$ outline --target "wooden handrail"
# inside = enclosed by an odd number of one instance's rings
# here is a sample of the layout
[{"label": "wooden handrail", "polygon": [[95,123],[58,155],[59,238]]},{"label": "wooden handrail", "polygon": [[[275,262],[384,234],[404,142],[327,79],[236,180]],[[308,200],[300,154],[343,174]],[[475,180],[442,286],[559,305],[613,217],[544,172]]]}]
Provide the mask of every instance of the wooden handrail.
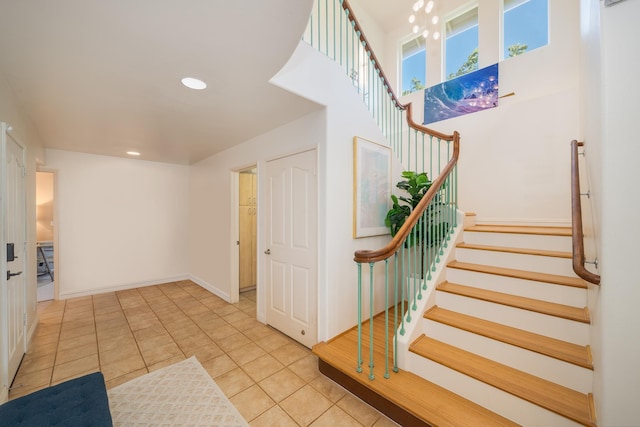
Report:
[{"label": "wooden handrail", "polygon": [[572,216],[572,237],[573,259],[573,270],[578,276],[591,283],[599,285],[601,280],[600,276],[589,271],[585,268],[584,237],[583,231],[581,197],[579,177],[578,152],[578,148],[585,144],[574,140],[571,143],[572,154],[571,155],[571,194]]},{"label": "wooden handrail", "polygon": [[348,1],[349,0],[343,0],[342,5],[343,9],[347,12],[348,19],[354,23],[354,30],[359,33],[359,39],[367,52],[368,52],[372,62],[379,75],[382,79],[387,89],[387,92],[391,97],[395,105],[401,110],[406,110],[407,121],[409,126],[414,129],[441,139],[443,140],[452,141],[454,140],[454,135],[447,135],[415,123],[412,118],[411,103],[401,104],[392,88],[392,87],[386,75],[382,69],[379,61],[372,49]]},{"label": "wooden handrail", "polygon": [[432,184],[427,192],[418,204],[394,237],[384,248],[376,250],[359,250],[355,252],[354,261],[361,263],[370,263],[380,261],[388,258],[398,251],[412,229],[416,224],[435,196],[440,189],[445,180],[452,172],[457,162],[459,155],[459,134],[456,130],[453,135],[453,152],[452,157],[440,174]]}]

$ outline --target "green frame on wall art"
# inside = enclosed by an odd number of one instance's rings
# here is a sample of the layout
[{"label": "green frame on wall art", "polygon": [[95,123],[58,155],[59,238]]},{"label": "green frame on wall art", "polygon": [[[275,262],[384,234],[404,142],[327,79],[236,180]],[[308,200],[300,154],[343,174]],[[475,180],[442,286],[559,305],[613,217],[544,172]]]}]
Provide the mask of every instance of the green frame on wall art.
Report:
[{"label": "green frame on wall art", "polygon": [[353,238],[369,237],[389,234],[389,230],[385,223],[385,218],[390,206],[391,184],[391,151],[390,147],[357,136],[353,137],[353,162],[354,179],[353,184]]}]

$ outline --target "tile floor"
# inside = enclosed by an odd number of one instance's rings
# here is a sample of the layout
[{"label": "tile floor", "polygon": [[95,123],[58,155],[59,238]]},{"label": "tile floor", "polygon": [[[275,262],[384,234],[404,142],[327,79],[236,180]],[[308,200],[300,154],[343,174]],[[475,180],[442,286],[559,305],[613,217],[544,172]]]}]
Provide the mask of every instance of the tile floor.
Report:
[{"label": "tile floor", "polygon": [[38,304],[39,324],[32,343],[19,369],[9,398],[14,398],[91,372],[102,371],[109,388],[191,356],[195,355],[251,426],[374,426],[379,427],[396,425],[386,417],[319,373],[316,358],[310,350],[272,328],[255,320],[255,291],[241,294],[240,303],[230,304],[190,281],[184,281],[60,301],[47,301]]}]

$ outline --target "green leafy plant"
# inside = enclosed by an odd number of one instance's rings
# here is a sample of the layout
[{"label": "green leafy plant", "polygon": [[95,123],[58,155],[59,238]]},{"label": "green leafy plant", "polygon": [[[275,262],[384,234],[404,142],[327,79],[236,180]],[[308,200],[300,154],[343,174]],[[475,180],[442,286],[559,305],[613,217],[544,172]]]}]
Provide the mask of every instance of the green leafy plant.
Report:
[{"label": "green leafy plant", "polygon": [[[411,171],[404,171],[401,176],[405,179],[397,183],[396,187],[406,192],[409,196],[400,196],[392,195],[391,197],[393,204],[386,216],[385,220],[385,224],[390,230],[392,236],[395,236],[432,185],[432,181],[429,180],[426,172],[418,173]],[[410,234],[405,242],[405,247],[411,247],[415,245],[424,243],[428,246],[432,246],[443,236],[445,231],[448,227],[447,223],[441,222],[437,225],[434,218],[435,206],[442,203],[440,194],[436,194],[432,202],[431,206],[427,208],[427,218],[426,223],[420,221],[416,226],[416,232]]]}]

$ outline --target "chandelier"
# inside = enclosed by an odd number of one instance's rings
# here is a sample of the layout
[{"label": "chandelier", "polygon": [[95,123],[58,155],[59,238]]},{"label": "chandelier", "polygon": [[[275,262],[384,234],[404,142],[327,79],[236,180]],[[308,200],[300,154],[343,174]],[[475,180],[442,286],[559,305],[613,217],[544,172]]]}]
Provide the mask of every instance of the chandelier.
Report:
[{"label": "chandelier", "polygon": [[[438,40],[440,36],[437,25],[439,21],[439,17],[434,10],[435,5],[433,0],[426,1],[426,5],[424,0],[418,0],[412,5],[413,12],[409,17],[409,22],[412,26],[412,30],[414,34],[422,33],[422,35],[426,40],[430,35],[434,40]],[[435,30],[431,31],[428,29],[431,25],[436,26]]]}]

